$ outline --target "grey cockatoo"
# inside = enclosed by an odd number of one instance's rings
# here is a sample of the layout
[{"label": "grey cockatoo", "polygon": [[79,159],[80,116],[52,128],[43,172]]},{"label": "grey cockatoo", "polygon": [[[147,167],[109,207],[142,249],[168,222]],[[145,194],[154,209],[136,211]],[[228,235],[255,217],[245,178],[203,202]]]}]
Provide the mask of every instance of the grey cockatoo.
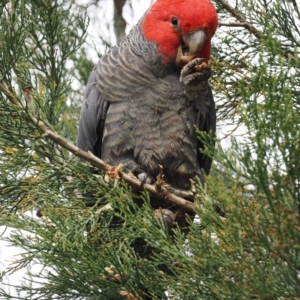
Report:
[{"label": "grey cockatoo", "polygon": [[211,167],[212,159],[200,153],[199,149],[203,146],[196,136],[195,125],[202,131],[215,133],[216,125],[215,105],[208,81],[210,74],[209,61],[211,46],[211,39],[215,32],[218,22],[216,10],[210,0],[157,0],[132,30],[126,39],[117,46],[113,47],[107,54],[103,55],[91,74],[85,91],[79,126],[78,145],[81,149],[92,152],[107,163],[114,166],[122,164],[124,172],[132,172],[142,180],[153,181],[158,174],[158,164],[162,165],[166,182],[177,188],[186,189],[190,187],[190,179],[197,177],[203,180],[202,170],[208,174]]}]

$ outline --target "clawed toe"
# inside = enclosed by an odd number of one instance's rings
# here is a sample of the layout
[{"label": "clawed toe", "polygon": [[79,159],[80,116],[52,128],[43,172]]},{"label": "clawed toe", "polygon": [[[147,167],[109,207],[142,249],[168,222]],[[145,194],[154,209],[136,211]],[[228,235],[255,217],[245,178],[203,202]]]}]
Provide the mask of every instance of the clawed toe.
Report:
[{"label": "clawed toe", "polygon": [[142,184],[150,184],[154,182],[154,180],[151,176],[144,172],[143,173],[139,173],[137,176],[139,180],[140,180]]}]

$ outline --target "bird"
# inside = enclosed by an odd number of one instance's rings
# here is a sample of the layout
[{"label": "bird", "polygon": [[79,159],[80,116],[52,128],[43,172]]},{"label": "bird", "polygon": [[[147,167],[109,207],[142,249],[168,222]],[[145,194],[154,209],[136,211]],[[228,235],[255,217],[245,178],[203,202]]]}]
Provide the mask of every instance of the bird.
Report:
[{"label": "bird", "polygon": [[208,81],[211,75],[210,60],[211,40],[218,26],[218,18],[216,9],[210,0],[156,0],[125,39],[102,56],[90,75],[84,94],[78,130],[77,144],[79,148],[91,152],[111,166],[123,165],[123,172],[131,173],[138,177],[142,182],[153,183],[159,172],[159,164],[163,169],[165,183],[175,188],[186,190],[190,189],[190,179],[198,179],[204,184],[204,173],[209,174],[213,159],[198,150],[204,147],[203,143],[197,139],[196,127],[201,131],[214,134],[216,130],[216,113],[213,95]]}]

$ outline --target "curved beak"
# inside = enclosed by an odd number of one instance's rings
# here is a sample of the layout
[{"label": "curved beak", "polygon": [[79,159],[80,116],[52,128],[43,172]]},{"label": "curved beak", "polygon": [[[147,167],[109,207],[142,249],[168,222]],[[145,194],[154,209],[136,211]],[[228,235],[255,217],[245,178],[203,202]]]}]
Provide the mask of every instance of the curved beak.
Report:
[{"label": "curved beak", "polygon": [[183,35],[181,45],[178,47],[176,59],[176,64],[181,67],[196,57],[197,57],[205,42],[207,38],[207,34],[204,30],[200,30],[194,32]]}]

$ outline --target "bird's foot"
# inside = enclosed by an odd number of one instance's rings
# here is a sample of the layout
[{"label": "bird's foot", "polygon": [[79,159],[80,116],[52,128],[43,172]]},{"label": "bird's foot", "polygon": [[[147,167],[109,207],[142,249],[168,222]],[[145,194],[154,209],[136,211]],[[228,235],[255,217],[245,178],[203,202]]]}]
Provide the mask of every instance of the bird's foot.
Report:
[{"label": "bird's foot", "polygon": [[171,230],[174,226],[176,223],[175,224],[175,219],[176,217],[174,213],[168,209],[157,209],[155,210],[154,211],[154,215],[159,219],[162,221],[164,221],[167,226],[168,230],[171,231]]},{"label": "bird's foot", "polygon": [[142,185],[145,184],[152,184],[154,181],[153,177],[149,175],[145,172],[141,172],[143,173],[139,173],[137,176],[139,180],[140,180]]},{"label": "bird's foot", "polygon": [[181,69],[180,81],[184,88],[187,95],[191,98],[195,97],[198,93],[198,91],[203,89],[207,84],[207,80],[210,78],[211,74],[210,62],[207,59],[203,58],[195,58],[183,67],[182,71]]}]

